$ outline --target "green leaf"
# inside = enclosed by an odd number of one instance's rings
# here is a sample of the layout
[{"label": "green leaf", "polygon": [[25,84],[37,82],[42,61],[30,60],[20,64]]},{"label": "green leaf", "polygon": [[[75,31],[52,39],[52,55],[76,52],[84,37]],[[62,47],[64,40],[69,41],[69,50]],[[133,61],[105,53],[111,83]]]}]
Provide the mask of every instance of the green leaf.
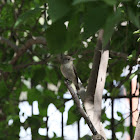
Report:
[{"label": "green leaf", "polygon": [[138,30],[133,32],[133,34],[140,34],[140,29]]},{"label": "green leaf", "polygon": [[73,122],[80,120],[81,117],[78,111],[77,110],[76,106],[75,105],[73,106],[69,109],[68,116],[67,126],[68,125],[75,123]]},{"label": "green leaf", "polygon": [[0,69],[5,72],[12,72],[12,69],[13,71],[12,65],[8,64],[4,64],[0,63]]},{"label": "green leaf", "polygon": [[66,41],[66,45],[65,45],[67,48],[67,50],[74,48],[77,46],[79,46],[81,44],[80,37],[80,29],[81,31],[80,24],[80,15],[79,14],[76,14],[72,16],[74,17],[69,21],[67,32]]},{"label": "green leaf", "polygon": [[52,83],[56,85],[57,85],[58,81],[58,76],[55,69],[54,68],[52,69],[48,69],[50,68],[46,67],[46,73],[45,71],[46,74],[45,79],[48,83]]},{"label": "green leaf", "polygon": [[104,30],[103,43],[103,47],[105,47],[110,39],[114,31],[114,29],[115,25],[116,25],[120,22],[122,14],[121,13],[120,9],[117,9],[117,11],[109,16],[105,24]]},{"label": "green leaf", "polygon": [[45,109],[41,107],[39,109],[39,115],[43,117],[47,115],[47,106]]},{"label": "green leaf", "polygon": [[0,91],[1,95],[0,93],[0,98],[4,97],[5,96],[6,98],[8,91],[8,89],[5,82],[2,80],[0,82]]},{"label": "green leaf", "polygon": [[89,6],[88,4],[87,10],[84,15],[84,35],[86,38],[90,37],[90,36],[95,34],[100,28],[102,28],[107,18],[112,10],[111,7],[108,6],[104,4],[105,5],[101,4],[97,6],[90,4]]},{"label": "green leaf", "polygon": [[140,42],[140,36],[137,40],[137,42]]},{"label": "green leaf", "polygon": [[[124,128],[127,128],[125,129],[129,134],[130,132],[130,126]],[[131,126],[133,127],[133,138],[135,133],[136,127],[135,126]]]},{"label": "green leaf", "polygon": [[45,67],[40,66],[36,66],[35,68],[34,66],[34,71],[32,73],[32,86],[35,86],[39,84],[43,81],[44,78],[45,80],[46,72]]},{"label": "green leaf", "polygon": [[128,57],[129,62],[130,61],[135,59],[136,55],[136,50],[132,51],[132,52]]},{"label": "green leaf", "polygon": [[[39,119],[39,116],[33,115],[32,117],[28,117],[27,121],[29,125],[35,128],[39,128],[41,123],[41,121],[39,121],[43,118],[40,117]],[[33,124],[34,124],[34,125],[33,126]]]},{"label": "green leaf", "polygon": [[118,2],[115,0],[103,0],[104,2],[110,5],[114,5]]},{"label": "green leaf", "polygon": [[128,15],[131,22],[132,22],[139,30],[140,26],[139,13],[134,13],[133,9],[130,7],[128,7]]},{"label": "green leaf", "polygon": [[[120,76],[122,73],[123,69],[126,65],[126,62],[123,60],[119,60],[116,64],[111,67],[111,71],[112,71],[110,74],[111,78],[118,81],[120,80]],[[114,60],[109,60],[112,61]],[[113,93],[113,92],[112,91],[112,93]]]},{"label": "green leaf", "polygon": [[7,27],[12,28],[14,23],[14,18],[15,20],[13,13],[14,12],[13,9],[14,9],[13,6],[9,5],[10,4],[5,4],[1,10],[0,15],[0,29],[2,27],[3,28]]},{"label": "green leaf", "polygon": [[48,13],[53,23],[54,22],[55,22],[67,14],[70,10],[70,4],[68,0],[48,0],[49,10],[48,8]]},{"label": "green leaf", "polygon": [[38,100],[39,100],[41,94],[37,89],[33,88],[29,90],[28,91],[28,95],[27,93],[28,97],[27,98],[29,102],[29,104],[32,104],[33,101]]},{"label": "green leaf", "polygon": [[122,113],[117,111],[117,115],[122,118],[123,118],[123,117]]},{"label": "green leaf", "polygon": [[74,5],[87,2],[91,2],[100,1],[98,0],[74,0],[72,4]]},{"label": "green leaf", "polygon": [[115,133],[116,132],[120,132],[124,133],[125,130],[123,124],[118,124],[120,125],[117,125]]},{"label": "green leaf", "polygon": [[140,69],[139,69],[128,78],[131,80],[135,77],[135,76],[140,74]]},{"label": "green leaf", "polygon": [[66,39],[66,28],[63,22],[59,21],[58,21],[54,23],[47,29],[46,35],[47,43],[48,43],[48,47],[51,53],[62,53],[65,49],[65,44],[64,46]]},{"label": "green leaf", "polygon": [[[20,15],[15,24],[14,27],[15,28],[21,24],[24,24],[30,21],[30,19],[34,19],[40,15],[42,8],[37,8],[39,7],[32,9],[31,9],[25,12],[21,15]],[[31,23],[30,22],[30,24],[31,24]]]},{"label": "green leaf", "polygon": [[105,128],[109,130],[110,130],[111,126],[109,125],[108,124]]},{"label": "green leaf", "polygon": [[81,138],[78,140],[91,140],[92,138],[90,137],[92,136],[86,135]]}]

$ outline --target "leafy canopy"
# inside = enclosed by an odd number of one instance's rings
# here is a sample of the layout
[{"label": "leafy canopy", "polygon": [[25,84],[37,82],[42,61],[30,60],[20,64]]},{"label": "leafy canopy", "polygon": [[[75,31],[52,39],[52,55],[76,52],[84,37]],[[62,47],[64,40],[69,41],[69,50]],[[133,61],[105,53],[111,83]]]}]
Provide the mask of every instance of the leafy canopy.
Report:
[{"label": "leafy canopy", "polygon": [[[139,36],[140,32],[139,8],[137,6],[138,0],[133,1],[129,0],[71,0],[32,0],[28,1],[18,0],[8,0],[6,1],[0,1],[0,93],[0,122],[0,139],[15,139],[19,134],[21,124],[25,128],[31,127],[33,140],[41,137],[38,133],[38,129],[45,126],[42,120],[43,117],[47,116],[47,108],[50,103],[53,103],[62,113],[64,110],[64,105],[67,100],[63,98],[63,94],[66,92],[66,88],[64,84],[64,79],[61,74],[57,63],[54,58],[59,53],[64,53],[65,51],[77,58],[75,64],[79,76],[86,87],[97,37],[97,33],[99,29],[104,28],[103,46],[105,47],[110,39],[110,50],[124,54],[123,57],[110,54],[111,59],[109,60],[108,73],[105,88],[112,96],[120,92],[114,88],[113,81],[119,82],[124,80],[125,76],[120,76],[123,70],[127,65],[131,68],[136,65],[136,60],[138,57],[138,44],[140,40]],[[27,100],[31,105],[34,101],[38,101],[40,114],[36,116],[34,115],[30,117],[23,123],[20,122],[19,117],[19,111],[18,107],[19,101],[19,97],[22,91],[27,91]],[[18,59],[14,65],[10,64],[11,60],[15,57],[15,51],[6,41],[1,38],[2,37],[14,43],[20,50],[29,39],[40,36],[45,38],[47,42],[47,45],[34,44],[20,57]],[[75,107],[72,107],[69,112],[68,125],[73,123],[79,119],[79,114],[76,114]],[[137,71],[125,82],[125,86],[128,92],[129,90],[129,80],[135,75],[140,73]],[[30,81],[31,87],[27,86],[24,81]],[[13,118],[13,124],[9,126],[8,121]],[[57,90],[50,89],[50,85],[55,86]],[[38,85],[42,86],[41,90],[37,89]],[[106,115],[103,118],[107,120]],[[116,130],[120,131],[124,132],[124,130]],[[118,115],[121,116],[120,112]]]}]

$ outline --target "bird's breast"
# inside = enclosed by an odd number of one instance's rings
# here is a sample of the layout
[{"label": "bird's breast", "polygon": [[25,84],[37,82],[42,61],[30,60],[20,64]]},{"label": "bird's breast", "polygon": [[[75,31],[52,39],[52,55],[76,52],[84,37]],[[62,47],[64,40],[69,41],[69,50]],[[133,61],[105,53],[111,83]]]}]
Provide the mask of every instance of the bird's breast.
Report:
[{"label": "bird's breast", "polygon": [[73,79],[75,76],[73,68],[73,66],[66,64],[63,65],[62,64],[60,68],[63,75],[66,79],[73,80]]}]

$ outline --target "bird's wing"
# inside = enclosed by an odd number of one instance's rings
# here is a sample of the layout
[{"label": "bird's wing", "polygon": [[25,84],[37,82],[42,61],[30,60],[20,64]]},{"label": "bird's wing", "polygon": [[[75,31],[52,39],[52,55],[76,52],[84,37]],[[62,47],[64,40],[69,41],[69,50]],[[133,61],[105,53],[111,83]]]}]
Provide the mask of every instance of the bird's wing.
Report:
[{"label": "bird's wing", "polygon": [[78,76],[75,66],[73,65],[74,72],[76,76],[77,83],[78,85]]}]

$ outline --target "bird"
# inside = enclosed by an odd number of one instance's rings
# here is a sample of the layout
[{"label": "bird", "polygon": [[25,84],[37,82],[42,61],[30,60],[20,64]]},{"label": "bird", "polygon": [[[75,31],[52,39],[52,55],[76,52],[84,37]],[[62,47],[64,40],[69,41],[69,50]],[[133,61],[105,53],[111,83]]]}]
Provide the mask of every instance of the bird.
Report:
[{"label": "bird", "polygon": [[74,58],[68,55],[63,55],[61,54],[60,58],[60,62],[61,64],[60,69],[62,74],[66,79],[70,81],[75,85],[77,91],[78,89],[79,91],[78,78],[77,73],[75,67],[73,63],[73,60],[76,60]]}]

